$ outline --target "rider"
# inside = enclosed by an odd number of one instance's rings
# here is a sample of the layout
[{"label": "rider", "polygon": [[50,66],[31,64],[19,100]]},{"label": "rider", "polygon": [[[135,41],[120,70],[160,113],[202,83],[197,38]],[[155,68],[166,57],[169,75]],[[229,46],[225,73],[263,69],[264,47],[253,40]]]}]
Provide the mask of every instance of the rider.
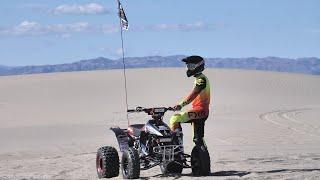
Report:
[{"label": "rider", "polygon": [[192,102],[192,109],[182,112],[171,117],[170,122],[170,126],[171,130],[175,132],[179,135],[180,133],[179,143],[182,144],[182,129],[180,123],[192,123],[193,127],[193,131],[194,135],[193,140],[195,144],[203,147],[207,147],[203,138],[204,136],[204,126],[209,114],[210,94],[210,86],[208,78],[201,72],[204,70],[204,59],[200,56],[190,56],[183,59],[182,61],[186,63],[187,69],[186,75],[189,77],[193,76],[195,78],[193,91],[178,104],[179,105],[174,106],[174,110],[179,111],[185,106]]}]

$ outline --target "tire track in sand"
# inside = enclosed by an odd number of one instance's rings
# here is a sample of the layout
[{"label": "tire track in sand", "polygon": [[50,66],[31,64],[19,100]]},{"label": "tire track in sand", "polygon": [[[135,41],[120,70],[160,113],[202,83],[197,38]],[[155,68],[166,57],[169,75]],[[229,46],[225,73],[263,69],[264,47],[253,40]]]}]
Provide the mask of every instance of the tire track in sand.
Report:
[{"label": "tire track in sand", "polygon": [[296,115],[305,111],[313,110],[310,108],[299,108],[301,109],[282,110],[278,110],[265,113],[259,115],[259,118],[264,121],[271,123],[275,125],[279,128],[290,130],[296,133],[310,136],[315,137],[320,137],[320,136],[314,133],[317,129],[317,128],[309,124],[303,122],[296,119]]},{"label": "tire track in sand", "polygon": [[297,119],[297,115],[299,114],[303,114],[304,111],[313,110],[309,108],[304,108],[306,109],[300,109],[299,111],[295,110],[294,110],[289,111],[291,112],[285,113],[286,112],[279,114],[282,118],[288,119],[286,120],[292,121],[305,127],[309,128],[309,130],[312,129],[315,131],[318,131],[320,127],[318,126],[316,126],[306,122],[302,122]]}]

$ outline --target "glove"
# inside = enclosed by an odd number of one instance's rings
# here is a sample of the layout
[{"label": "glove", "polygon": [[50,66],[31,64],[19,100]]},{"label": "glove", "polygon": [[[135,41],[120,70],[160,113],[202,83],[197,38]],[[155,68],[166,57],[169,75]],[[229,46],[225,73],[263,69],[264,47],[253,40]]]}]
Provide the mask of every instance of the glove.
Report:
[{"label": "glove", "polygon": [[181,105],[177,105],[173,107],[174,111],[179,111],[183,108],[182,107]]}]

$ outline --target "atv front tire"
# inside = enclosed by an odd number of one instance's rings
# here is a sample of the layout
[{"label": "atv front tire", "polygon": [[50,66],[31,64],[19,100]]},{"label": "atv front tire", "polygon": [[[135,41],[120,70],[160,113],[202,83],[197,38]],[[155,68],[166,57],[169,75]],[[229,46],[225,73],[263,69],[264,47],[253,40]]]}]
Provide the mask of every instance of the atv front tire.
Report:
[{"label": "atv front tire", "polygon": [[123,156],[122,154],[121,167],[124,180],[125,179],[135,179],[139,178],[140,174],[140,161],[139,154],[137,150],[133,148],[129,148],[128,150],[124,151]]},{"label": "atv front tire", "polygon": [[172,174],[180,174],[182,173],[183,167],[182,165],[174,162],[169,162],[171,163],[165,164],[160,165],[160,168],[163,175]]},{"label": "atv front tire", "polygon": [[192,151],[191,156],[191,160],[192,172],[193,176],[207,176],[211,173],[210,166],[210,156],[208,150],[203,146],[195,146]]},{"label": "atv front tire", "polygon": [[117,150],[114,147],[106,146],[98,149],[96,157],[96,166],[98,178],[108,178],[117,177],[119,174],[119,158]]}]

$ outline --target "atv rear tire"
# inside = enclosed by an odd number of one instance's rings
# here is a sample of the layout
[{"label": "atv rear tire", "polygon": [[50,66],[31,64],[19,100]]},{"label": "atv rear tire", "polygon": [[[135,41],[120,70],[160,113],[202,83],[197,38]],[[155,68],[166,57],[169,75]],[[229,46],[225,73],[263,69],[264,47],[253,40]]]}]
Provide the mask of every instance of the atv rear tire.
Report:
[{"label": "atv rear tire", "polygon": [[139,178],[140,174],[140,161],[139,154],[137,150],[133,148],[129,148],[128,150],[124,151],[123,156],[122,154],[121,167],[124,180],[125,179],[135,179]]},{"label": "atv rear tire", "polygon": [[191,160],[192,172],[193,176],[207,176],[211,173],[210,166],[210,156],[208,150],[203,146],[195,146],[192,151],[191,156]]},{"label": "atv rear tire", "polygon": [[180,174],[182,173],[183,167],[182,165],[174,162],[169,162],[171,163],[165,164],[160,165],[160,168],[163,175],[172,174]]},{"label": "atv rear tire", "polygon": [[114,147],[106,146],[98,149],[96,157],[96,166],[98,178],[108,178],[117,177],[119,174],[119,158],[117,150]]}]

